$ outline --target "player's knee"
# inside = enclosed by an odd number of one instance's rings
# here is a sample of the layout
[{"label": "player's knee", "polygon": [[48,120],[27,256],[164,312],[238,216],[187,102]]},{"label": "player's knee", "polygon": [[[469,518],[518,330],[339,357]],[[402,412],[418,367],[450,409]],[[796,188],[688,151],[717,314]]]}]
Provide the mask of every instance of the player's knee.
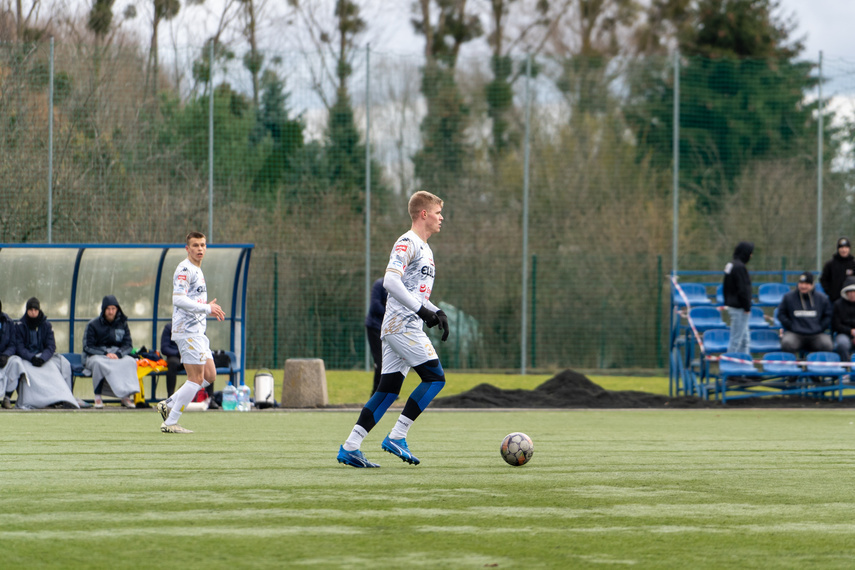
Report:
[{"label": "player's knee", "polygon": [[444,386],[445,380],[444,371],[438,359],[434,359],[413,367],[423,382],[441,382]]},{"label": "player's knee", "polygon": [[399,394],[405,378],[403,374],[399,372],[392,373],[381,374],[379,384],[377,388],[378,392],[385,392],[397,395]]}]

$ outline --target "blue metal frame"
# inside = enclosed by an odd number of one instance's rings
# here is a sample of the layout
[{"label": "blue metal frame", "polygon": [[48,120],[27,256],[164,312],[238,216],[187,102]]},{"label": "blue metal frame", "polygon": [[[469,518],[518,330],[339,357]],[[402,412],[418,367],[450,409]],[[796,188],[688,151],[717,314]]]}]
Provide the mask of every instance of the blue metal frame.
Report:
[{"label": "blue metal frame", "polygon": [[[128,321],[152,321],[152,347],[157,347],[158,311],[160,296],[160,287],[165,259],[170,249],[183,249],[186,245],[180,244],[25,244],[0,244],[0,251],[6,249],[76,249],[77,253],[73,270],[70,297],[69,319],[51,319],[57,322],[69,322],[69,343],[68,352],[74,352],[74,331],[77,320],[75,313],[78,280],[83,253],[88,249],[162,249],[157,266],[157,274],[153,300],[153,314],[151,319],[141,318],[133,318]],[[236,335],[235,327],[238,320],[241,325],[240,340],[240,383],[245,385],[246,343],[246,305],[249,261],[254,244],[208,244],[208,249],[241,249],[234,272],[233,299],[231,314],[227,317],[230,322],[230,351],[235,353]],[[240,318],[237,314],[238,301],[240,305]]]}]

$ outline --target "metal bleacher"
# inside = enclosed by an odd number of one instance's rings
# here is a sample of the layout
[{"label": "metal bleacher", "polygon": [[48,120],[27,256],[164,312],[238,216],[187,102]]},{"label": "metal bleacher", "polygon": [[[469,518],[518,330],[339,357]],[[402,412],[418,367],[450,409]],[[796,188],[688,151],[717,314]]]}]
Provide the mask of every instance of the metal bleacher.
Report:
[{"label": "metal bleacher", "polygon": [[750,353],[728,353],[729,332],[721,287],[721,271],[681,271],[671,277],[670,392],[672,396],[689,395],[726,402],[730,400],[774,396],[793,396],[842,399],[855,396],[855,384],[848,384],[849,367],[840,363],[837,353],[810,353],[800,360],[793,354],[781,352],[780,325],[776,317],[777,307],[783,295],[794,287],[800,271],[782,271],[751,271],[755,294],[752,303],[752,315],[749,322],[751,338]]}]

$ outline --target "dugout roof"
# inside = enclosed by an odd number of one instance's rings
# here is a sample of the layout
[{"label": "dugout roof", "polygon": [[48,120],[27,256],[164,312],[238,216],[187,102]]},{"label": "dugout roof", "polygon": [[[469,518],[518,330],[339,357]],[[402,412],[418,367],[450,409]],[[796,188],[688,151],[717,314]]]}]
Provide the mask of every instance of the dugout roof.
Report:
[{"label": "dugout roof", "polygon": [[[37,297],[54,330],[58,352],[81,352],[86,323],[100,314],[102,300],[105,295],[114,294],[127,317],[134,347],[159,350],[161,329],[172,318],[172,278],[175,268],[186,256],[184,244],[113,244],[0,244],[0,265],[2,272],[0,283],[0,299],[3,311],[16,321],[23,316],[27,299]],[[236,354],[241,368],[241,382],[244,382],[246,335],[246,298],[247,280],[252,244],[209,244],[202,268],[206,279],[209,300],[216,299],[227,316],[222,324],[210,317],[207,332],[213,350],[230,350]]]}]

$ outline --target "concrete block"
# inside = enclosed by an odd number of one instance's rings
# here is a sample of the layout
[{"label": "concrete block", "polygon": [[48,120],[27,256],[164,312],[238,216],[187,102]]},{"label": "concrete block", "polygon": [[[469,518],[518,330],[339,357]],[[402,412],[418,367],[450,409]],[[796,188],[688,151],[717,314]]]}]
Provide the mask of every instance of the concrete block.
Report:
[{"label": "concrete block", "polygon": [[282,407],[300,408],[321,407],[328,405],[328,396],[324,363],[322,359],[295,359],[286,359],[284,370],[284,378],[282,392],[280,400]]}]

